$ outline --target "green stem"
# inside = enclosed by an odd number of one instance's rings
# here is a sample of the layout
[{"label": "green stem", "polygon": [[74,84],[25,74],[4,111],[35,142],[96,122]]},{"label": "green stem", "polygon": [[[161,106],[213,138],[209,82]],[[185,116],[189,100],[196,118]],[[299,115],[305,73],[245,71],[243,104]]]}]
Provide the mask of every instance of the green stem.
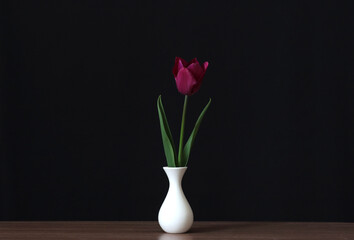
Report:
[{"label": "green stem", "polygon": [[182,159],[183,141],[184,133],[185,117],[187,105],[187,101],[188,97],[186,94],[185,96],[183,110],[181,125],[180,138],[179,145],[178,160],[178,164],[176,164],[176,166],[181,167]]}]

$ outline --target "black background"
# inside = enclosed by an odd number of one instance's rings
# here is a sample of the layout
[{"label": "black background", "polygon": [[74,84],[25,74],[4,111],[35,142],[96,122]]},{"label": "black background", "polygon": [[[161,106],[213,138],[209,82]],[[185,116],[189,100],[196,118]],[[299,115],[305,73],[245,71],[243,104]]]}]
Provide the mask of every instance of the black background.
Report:
[{"label": "black background", "polygon": [[0,139],[1,143],[0,220],[156,220],[158,211],[168,189],[168,181],[161,167],[166,165],[161,140],[156,105],[157,96],[161,94],[176,142],[179,132],[183,96],[177,92],[172,72],[175,55],[189,60],[194,57],[210,63],[201,90],[190,98],[187,113],[187,136],[208,98],[212,97],[212,103],[200,128],[183,182],[184,191],[194,211],[195,220],[354,221],[353,193],[354,189],[354,97],[353,67],[354,63],[354,3],[350,1],[141,1],[1,1],[1,66]]}]

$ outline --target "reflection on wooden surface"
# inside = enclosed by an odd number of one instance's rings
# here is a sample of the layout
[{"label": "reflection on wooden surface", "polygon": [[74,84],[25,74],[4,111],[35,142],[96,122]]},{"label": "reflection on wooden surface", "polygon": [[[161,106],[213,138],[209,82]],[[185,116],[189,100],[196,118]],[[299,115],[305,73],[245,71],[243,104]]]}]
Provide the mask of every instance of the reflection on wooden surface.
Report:
[{"label": "reflection on wooden surface", "polygon": [[167,234],[162,231],[157,222],[104,222],[100,221],[82,222],[57,222],[50,221],[46,222],[0,222],[0,240],[87,240],[155,240],[210,240],[214,239],[223,240],[229,239],[248,240],[288,240],[292,239],[301,240],[333,240],[354,239],[354,223],[329,223],[324,222],[320,223],[312,222],[195,222],[190,231],[184,234]]},{"label": "reflection on wooden surface", "polygon": [[190,240],[194,239],[193,236],[193,235],[187,233],[183,234],[174,234],[164,233],[159,236],[158,240]]}]

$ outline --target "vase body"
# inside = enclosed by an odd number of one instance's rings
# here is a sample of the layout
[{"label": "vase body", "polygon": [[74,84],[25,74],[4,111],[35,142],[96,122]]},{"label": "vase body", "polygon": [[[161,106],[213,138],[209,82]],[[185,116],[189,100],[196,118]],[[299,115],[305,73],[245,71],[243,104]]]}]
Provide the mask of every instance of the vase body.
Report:
[{"label": "vase body", "polygon": [[187,168],[188,167],[163,167],[164,170],[168,178],[169,182],[169,189],[166,197],[160,209],[158,216],[158,221],[161,227],[165,232],[170,233],[183,233],[188,231],[191,227],[193,223],[193,213],[191,208],[183,192],[181,184],[183,176]]}]

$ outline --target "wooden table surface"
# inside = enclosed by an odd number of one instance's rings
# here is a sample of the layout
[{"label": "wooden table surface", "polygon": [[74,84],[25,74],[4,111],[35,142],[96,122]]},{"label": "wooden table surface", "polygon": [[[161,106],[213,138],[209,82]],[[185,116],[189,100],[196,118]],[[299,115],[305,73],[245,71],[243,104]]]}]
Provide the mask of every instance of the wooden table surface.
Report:
[{"label": "wooden table surface", "polygon": [[195,222],[192,228],[188,233],[182,234],[169,234],[162,232],[157,222],[57,222],[0,222],[0,240],[56,240],[63,239],[78,240],[85,239],[89,240],[124,239],[131,239],[138,240],[143,239],[152,240],[182,240],[201,239],[208,240],[212,239],[269,240],[309,240],[354,240],[354,223],[334,223],[298,222]]}]

